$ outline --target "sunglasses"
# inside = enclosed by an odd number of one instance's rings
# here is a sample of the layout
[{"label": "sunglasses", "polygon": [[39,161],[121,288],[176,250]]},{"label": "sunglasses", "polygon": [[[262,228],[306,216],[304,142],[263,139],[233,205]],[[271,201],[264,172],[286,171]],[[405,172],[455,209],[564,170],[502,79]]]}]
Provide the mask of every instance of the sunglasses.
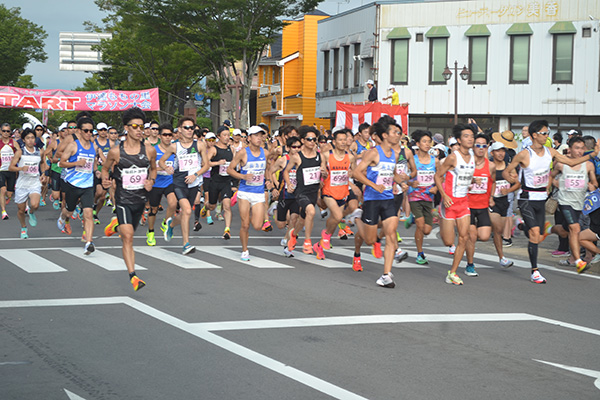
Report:
[{"label": "sunglasses", "polygon": [[181,128],[183,129],[190,130],[194,129],[194,126],[182,126]]},{"label": "sunglasses", "polygon": [[36,128],[35,131],[43,131],[43,129],[41,128]]},{"label": "sunglasses", "polygon": [[174,136],[173,135],[172,133],[164,133],[162,134],[161,135],[161,136],[170,137]]},{"label": "sunglasses", "polygon": [[93,131],[93,129],[81,129],[82,132],[87,133],[92,133]]},{"label": "sunglasses", "polygon": [[248,137],[246,136],[240,136],[244,139],[246,139]]},{"label": "sunglasses", "polygon": [[144,125],[142,124],[128,124],[128,126],[134,129],[144,129]]},{"label": "sunglasses", "polygon": [[299,149],[302,147],[298,145],[294,145],[296,146],[291,146],[292,149]]},{"label": "sunglasses", "polygon": [[69,129],[77,129],[77,126],[68,126]]},{"label": "sunglasses", "polygon": [[98,131],[107,131],[107,129],[105,128],[101,128],[103,129],[99,129]]},{"label": "sunglasses", "polygon": [[315,137],[306,137],[304,140],[311,142],[313,142],[317,140],[317,138]]},{"label": "sunglasses", "polygon": [[489,146],[486,144],[475,144],[475,147],[478,148],[486,148]]},{"label": "sunglasses", "polygon": [[206,139],[207,142],[214,142],[217,140],[214,138],[209,138],[211,139]]},{"label": "sunglasses", "polygon": [[10,130],[2,130],[2,132],[9,133],[12,131]]},{"label": "sunglasses", "polygon": [[160,129],[156,127],[153,127],[149,129],[157,131]]}]

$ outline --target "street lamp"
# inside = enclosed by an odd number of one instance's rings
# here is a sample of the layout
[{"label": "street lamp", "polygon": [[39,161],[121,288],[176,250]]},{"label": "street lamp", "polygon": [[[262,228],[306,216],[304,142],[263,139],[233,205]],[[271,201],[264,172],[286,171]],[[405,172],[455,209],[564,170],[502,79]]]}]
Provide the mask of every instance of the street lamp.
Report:
[{"label": "street lamp", "polygon": [[[458,71],[458,63],[459,62],[455,61],[454,66],[455,85],[454,92],[455,97],[454,98],[454,124],[457,125],[458,123],[458,113],[457,109],[458,97],[458,83],[457,79]],[[447,65],[442,74],[443,78],[447,81],[450,80],[453,74],[451,69]],[[470,73],[465,65],[460,73],[460,77],[464,80],[468,80]]]}]

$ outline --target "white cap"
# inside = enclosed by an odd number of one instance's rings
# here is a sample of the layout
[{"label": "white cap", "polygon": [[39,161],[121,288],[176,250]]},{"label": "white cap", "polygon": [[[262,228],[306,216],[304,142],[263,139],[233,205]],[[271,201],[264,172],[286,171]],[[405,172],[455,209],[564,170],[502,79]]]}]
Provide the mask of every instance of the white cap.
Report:
[{"label": "white cap", "polygon": [[150,123],[145,123],[144,126],[145,130],[146,129],[150,127]]},{"label": "white cap", "polygon": [[506,147],[502,142],[496,141],[498,142],[494,142],[490,147],[490,151],[493,151],[501,149],[506,149]]},{"label": "white cap", "polygon": [[457,139],[453,137],[451,138],[450,138],[448,143],[449,147],[453,145],[458,144],[457,140],[455,140]]},{"label": "white cap", "polygon": [[366,84],[369,84],[374,85],[374,81],[370,79],[366,81]]},{"label": "white cap", "polygon": [[59,127],[58,130],[61,131],[67,128],[67,124],[68,126],[67,122],[63,122]]},{"label": "white cap", "polygon": [[279,136],[279,130],[275,130],[274,134],[273,135],[274,137]]},{"label": "white cap", "polygon": [[578,131],[574,129],[570,130],[568,133],[567,131],[567,135],[579,134],[578,133]]},{"label": "white cap", "polygon": [[205,135],[205,139],[209,139],[216,138],[216,136],[213,132],[209,132]]},{"label": "white cap", "polygon": [[236,129],[233,130],[232,134],[235,136],[241,136],[242,134],[241,130],[236,128]]},{"label": "white cap", "polygon": [[257,126],[253,126],[248,129],[247,133],[248,137],[250,135],[261,133],[265,133],[263,129],[261,127]]},{"label": "white cap", "polygon": [[42,136],[44,139],[48,139],[50,136],[46,131]]},{"label": "white cap", "polygon": [[98,131],[102,129],[108,129],[108,127],[106,123],[102,122],[101,122],[97,124],[96,128]]},{"label": "white cap", "polygon": [[22,125],[22,130],[24,130],[28,128],[31,129],[33,129],[33,127],[31,123],[27,122]]},{"label": "white cap", "polygon": [[393,85],[389,85],[388,88],[388,90],[393,90],[391,89],[395,90],[395,86]]}]

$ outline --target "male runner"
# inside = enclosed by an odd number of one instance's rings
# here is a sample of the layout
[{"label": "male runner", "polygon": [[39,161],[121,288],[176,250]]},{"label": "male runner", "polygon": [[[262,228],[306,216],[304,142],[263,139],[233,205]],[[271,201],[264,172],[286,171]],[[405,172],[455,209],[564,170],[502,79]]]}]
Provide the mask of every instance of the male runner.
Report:
[{"label": "male runner", "polygon": [[223,237],[226,241],[230,239],[230,228],[232,216],[231,212],[232,182],[232,177],[226,172],[233,158],[233,153],[229,145],[230,139],[230,133],[228,128],[223,127],[217,131],[218,140],[215,145],[208,150],[207,155],[211,169],[210,183],[208,187],[208,211],[214,211],[218,203],[221,198],[225,227]]},{"label": "male runner", "polygon": [[7,220],[9,217],[6,211],[6,203],[10,200],[14,193],[16,180],[16,172],[9,171],[9,167],[14,156],[17,150],[17,143],[11,137],[11,128],[9,123],[3,123],[0,128],[1,129],[0,152],[0,206],[2,210],[2,220]]}]

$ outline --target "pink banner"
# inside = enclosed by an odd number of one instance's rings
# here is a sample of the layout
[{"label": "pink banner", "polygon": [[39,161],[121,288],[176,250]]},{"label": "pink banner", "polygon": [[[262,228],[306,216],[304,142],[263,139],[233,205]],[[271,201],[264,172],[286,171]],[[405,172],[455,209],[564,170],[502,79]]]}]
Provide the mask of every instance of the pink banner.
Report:
[{"label": "pink banner", "polygon": [[26,89],[6,86],[0,86],[0,108],[21,108],[72,111],[122,111],[134,107],[149,111],[156,111],[160,109],[158,88],[135,91],[127,91],[111,90],[86,92],[82,91]]}]

